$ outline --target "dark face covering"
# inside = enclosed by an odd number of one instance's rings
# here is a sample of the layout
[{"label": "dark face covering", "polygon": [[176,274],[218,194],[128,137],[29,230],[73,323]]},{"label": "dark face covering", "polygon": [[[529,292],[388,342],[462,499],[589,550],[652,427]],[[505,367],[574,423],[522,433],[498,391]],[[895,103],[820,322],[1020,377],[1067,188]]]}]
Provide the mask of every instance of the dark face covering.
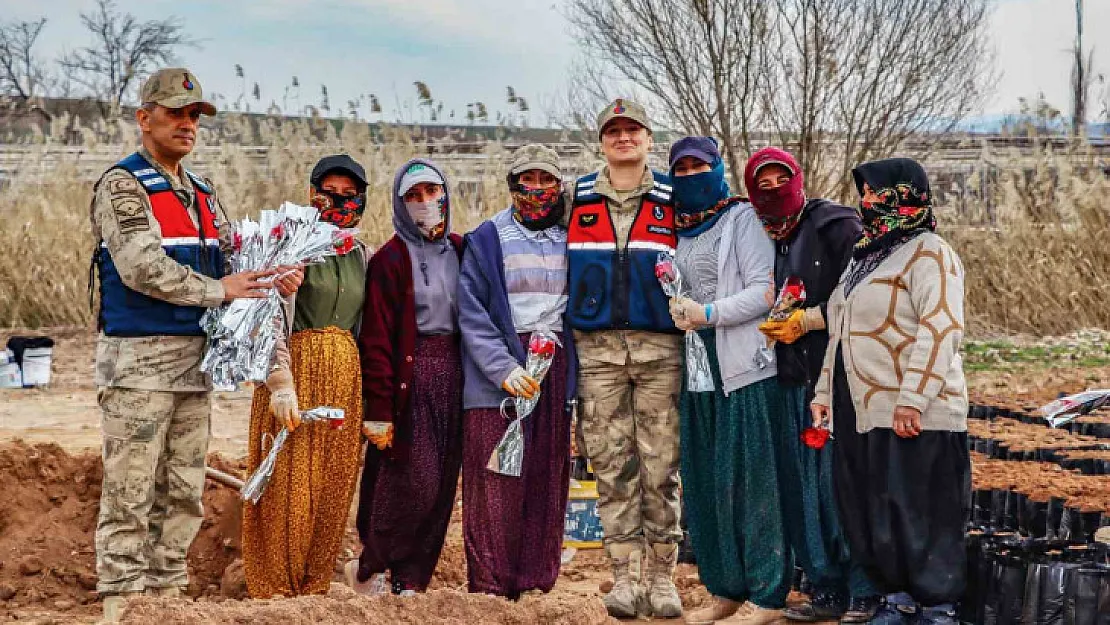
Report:
[{"label": "dark face covering", "polygon": [[931,204],[931,193],[927,176],[923,168],[914,159],[896,158],[866,163],[852,170],[860,196],[864,195],[863,185],[866,183],[879,199],[870,201],[861,200],[859,211],[863,224],[863,236],[857,244],[854,255],[858,258],[924,231],[935,231],[936,223]]},{"label": "dark face covering", "polygon": [[559,223],[565,211],[563,196],[561,187],[557,184],[549,188],[537,189],[530,189],[516,181],[516,177],[510,176],[509,182],[514,218],[526,228],[535,231],[541,231]]},{"label": "dark face covering", "polygon": [[[745,168],[745,184],[756,212],[771,238],[777,240],[789,239],[801,219],[806,200],[804,190],[804,175],[795,159],[786,151],[771,146],[757,151],[749,160]],[[787,183],[774,189],[760,190],[757,181],[759,172],[763,167],[777,163],[790,171],[791,177]]]},{"label": "dark face covering", "polygon": [[320,219],[342,228],[349,228],[358,224],[365,209],[366,198],[364,193],[351,196],[345,196],[328,191],[314,189],[311,201],[312,206],[320,211]]}]

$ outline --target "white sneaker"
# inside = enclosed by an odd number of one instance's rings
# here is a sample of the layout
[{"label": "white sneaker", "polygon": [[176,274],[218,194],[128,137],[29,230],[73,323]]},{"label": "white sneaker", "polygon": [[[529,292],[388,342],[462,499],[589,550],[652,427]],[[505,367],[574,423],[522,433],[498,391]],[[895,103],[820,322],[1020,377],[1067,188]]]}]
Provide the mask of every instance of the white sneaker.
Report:
[{"label": "white sneaker", "polygon": [[351,560],[344,565],[344,575],[346,583],[357,593],[366,596],[375,596],[388,594],[390,590],[385,573],[377,573],[372,575],[367,581],[363,582],[358,581],[357,575],[359,565],[358,560]]}]

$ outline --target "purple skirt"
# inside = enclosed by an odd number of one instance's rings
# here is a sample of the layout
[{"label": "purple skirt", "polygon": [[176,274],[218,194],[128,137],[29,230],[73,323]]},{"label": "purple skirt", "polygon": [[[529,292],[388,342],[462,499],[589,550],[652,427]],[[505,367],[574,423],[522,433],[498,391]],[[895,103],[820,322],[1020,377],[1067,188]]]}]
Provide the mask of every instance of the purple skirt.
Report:
[{"label": "purple skirt", "polygon": [[430,582],[442,549],[454,504],[462,454],[462,377],[458,336],[419,336],[415,349],[413,392],[411,403],[413,436],[410,458],[403,462],[394,461],[372,446],[368,447],[360,489],[359,509],[356,522],[363,548],[360,558],[359,579],[365,582],[372,574],[391,571],[394,589],[424,590]]},{"label": "purple skirt", "polygon": [[[509,423],[498,408],[466,410],[464,418],[463,473],[463,525],[470,591],[515,598],[527,590],[550,591],[558,578],[570,473],[570,417],[565,401],[567,376],[565,351],[560,348],[542,384],[542,393],[537,407],[523,422],[525,450],[521,477],[504,476],[490,471],[486,467],[494,448],[500,441]],[[519,336],[527,349],[529,333]]]}]

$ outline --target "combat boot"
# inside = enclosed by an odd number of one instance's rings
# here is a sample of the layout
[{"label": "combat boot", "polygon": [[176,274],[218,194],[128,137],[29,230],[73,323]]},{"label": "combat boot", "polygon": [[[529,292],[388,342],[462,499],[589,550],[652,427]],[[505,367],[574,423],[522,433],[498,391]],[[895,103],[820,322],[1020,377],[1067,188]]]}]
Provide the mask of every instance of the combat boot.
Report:
[{"label": "combat boot", "polygon": [[676,618],[682,615],[682,604],[673,580],[674,571],[677,562],[678,544],[652,544],[649,553],[645,586],[649,605],[653,616],[661,618]]},{"label": "combat boot", "polygon": [[642,554],[637,544],[617,544],[607,547],[611,561],[614,579],[613,587],[603,598],[603,603],[608,613],[615,618],[634,619],[642,612],[646,612],[645,597],[640,581],[640,567]]},{"label": "combat boot", "polygon": [[129,600],[142,594],[139,592],[126,592],[128,593],[113,594],[104,596],[102,604],[103,614],[101,623],[105,625],[111,625],[119,623],[123,612]]}]

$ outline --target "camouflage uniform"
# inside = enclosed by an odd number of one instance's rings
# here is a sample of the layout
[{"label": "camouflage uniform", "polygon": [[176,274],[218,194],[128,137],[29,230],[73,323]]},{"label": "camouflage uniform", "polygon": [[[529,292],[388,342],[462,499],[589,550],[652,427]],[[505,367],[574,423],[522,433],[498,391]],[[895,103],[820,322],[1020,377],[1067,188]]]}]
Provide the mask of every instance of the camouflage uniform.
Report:
[{"label": "camouflage uniform", "polygon": [[[574,333],[580,365],[581,426],[586,449],[598,482],[599,512],[605,534],[604,542],[611,555],[613,544],[676,544],[682,539],[679,524],[679,421],[677,403],[681,379],[682,336],[633,329]],[[649,169],[635,191],[619,192],[611,186],[607,168],[601,169],[594,190],[606,198],[619,246],[625,245],[643,195],[652,189],[653,179]]]},{"label": "camouflage uniform", "polygon": [[[107,595],[187,586],[186,553],[203,520],[201,499],[210,426],[210,383],[199,369],[205,346],[204,336],[117,337],[100,334],[97,345],[96,378],[99,405],[102,411],[104,477],[95,540],[97,555],[98,591]],[[174,261],[163,250],[160,229],[144,187],[128,172],[112,168],[98,181],[90,211],[94,238],[105,245],[127,287],[144,294],[177,305],[214,307],[224,300],[223,284]],[[144,148],[139,152],[161,173],[197,223],[196,192],[188,175],[169,173]],[[229,248],[230,233],[223,208],[218,208],[221,247]],[[143,87],[144,101],[164,101],[149,97],[150,84]],[[165,70],[177,72],[167,80],[180,81],[181,70]]]}]

